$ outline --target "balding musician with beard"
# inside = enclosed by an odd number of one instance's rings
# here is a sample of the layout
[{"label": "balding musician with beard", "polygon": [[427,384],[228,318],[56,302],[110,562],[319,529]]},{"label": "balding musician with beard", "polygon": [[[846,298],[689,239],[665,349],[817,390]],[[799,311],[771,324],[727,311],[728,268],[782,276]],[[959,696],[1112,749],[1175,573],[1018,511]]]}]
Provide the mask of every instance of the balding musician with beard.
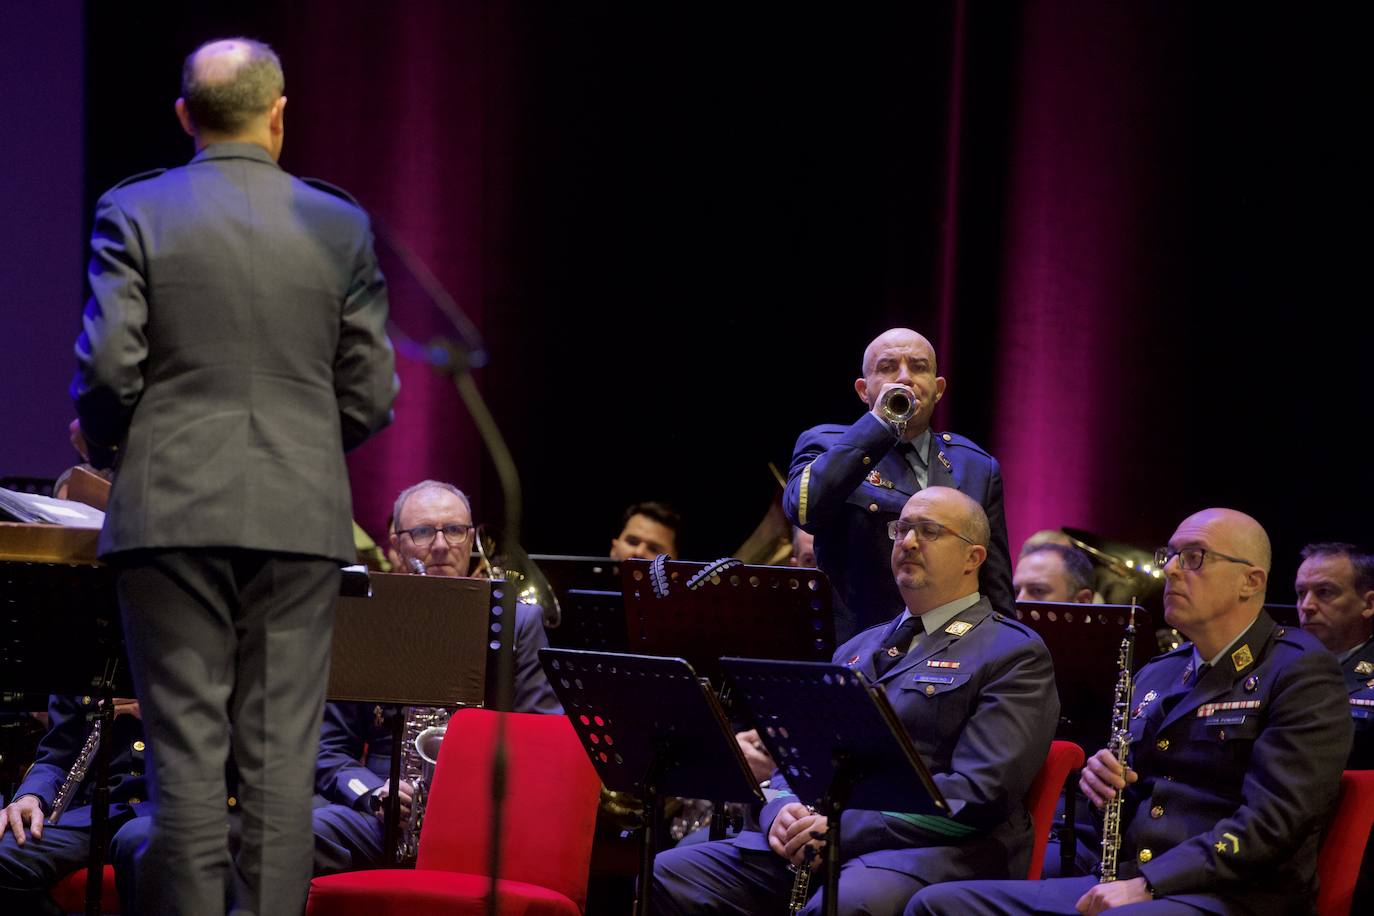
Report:
[{"label": "balding musician with beard", "polygon": [[[987,554],[988,522],[981,505],[957,490],[936,485],[909,497],[890,530],[889,572],[905,605],[900,614],[842,644],[833,658],[881,687],[949,805],[949,818],[851,808],[842,817],[838,911],[843,914],[895,913],[924,884],[983,875],[1007,877],[1026,873],[1033,839],[1032,824],[1022,801],[1049,748],[1060,713],[1050,656],[1041,639],[1024,625],[997,612],[979,590],[979,571]],[[673,916],[749,916],[782,911],[793,879],[788,865],[807,867],[807,848],[822,849],[828,820],[802,805],[778,769],[770,784],[780,792],[760,813],[761,832],[744,831],[737,838],[672,849],[656,857],[652,890],[652,911]],[[813,893],[802,912],[813,916],[822,911],[823,893]],[[824,883],[818,876],[810,884],[815,891]]]},{"label": "balding musician with beard", "polygon": [[1098,809],[1124,791],[1116,881],[1100,883],[1096,876],[1035,881],[970,881],[925,888],[909,904],[905,916],[1019,914],[1093,914],[1122,907],[1133,915],[1311,913],[1316,896],[1317,845],[1334,805],[1352,735],[1344,685],[1337,661],[1315,638],[1296,628],[1279,626],[1262,610],[1270,562],[1269,538],[1252,517],[1230,509],[1206,509],[1185,519],[1155,558],[1165,574],[1164,617],[1191,642],[1142,666],[1135,679],[1128,764],[1125,768],[1105,748],[1087,760],[1079,786]]},{"label": "balding musician with beard", "polygon": [[[937,375],[936,354],[929,340],[911,329],[893,328],[869,343],[854,390],[869,411],[849,426],[825,424],[804,432],[796,442],[784,496],[784,512],[793,524],[814,535],[816,563],[834,585],[834,618],[837,643],[898,613],[904,605],[888,570],[887,525],[897,518],[909,496],[928,486],[946,486],[964,492],[983,507],[991,529],[980,580],[981,591],[999,612],[1013,612],[1011,566],[1003,505],[1003,488],[998,461],[972,441],[953,433],[931,431],[930,424],[935,405],[946,392],[946,379]],[[900,386],[917,402],[914,414],[903,424],[885,418],[880,406],[885,391]]]}]

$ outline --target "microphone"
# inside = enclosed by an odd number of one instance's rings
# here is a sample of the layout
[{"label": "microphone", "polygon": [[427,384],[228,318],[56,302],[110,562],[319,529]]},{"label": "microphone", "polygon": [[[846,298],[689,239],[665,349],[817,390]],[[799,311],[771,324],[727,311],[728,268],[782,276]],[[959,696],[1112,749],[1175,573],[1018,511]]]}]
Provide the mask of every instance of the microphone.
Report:
[{"label": "microphone", "polygon": [[426,568],[424,563],[417,558],[413,557],[408,559],[407,563],[413,573],[423,576],[426,575]]}]

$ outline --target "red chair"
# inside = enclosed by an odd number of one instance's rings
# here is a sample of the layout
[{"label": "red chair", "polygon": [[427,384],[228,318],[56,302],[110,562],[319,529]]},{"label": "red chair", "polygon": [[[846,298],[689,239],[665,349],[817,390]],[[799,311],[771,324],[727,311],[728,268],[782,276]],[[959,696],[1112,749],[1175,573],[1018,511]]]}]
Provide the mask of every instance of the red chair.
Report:
[{"label": "red chair", "polygon": [[1317,865],[1319,882],[1317,909],[1319,916],[1346,916],[1352,912],[1354,894],[1366,847],[1374,822],[1374,770],[1347,770],[1342,775],[1336,813],[1321,843]]},{"label": "red chair", "polygon": [[1033,783],[1026,797],[1025,804],[1033,822],[1034,842],[1028,876],[1032,881],[1041,878],[1044,857],[1048,840],[1054,826],[1054,810],[1069,773],[1083,766],[1086,757],[1083,750],[1077,743],[1055,740],[1052,744],[1046,760]]},{"label": "red chair", "polygon": [[490,759],[499,719],[505,718],[508,747],[507,783],[501,843],[500,913],[527,916],[579,916],[584,906],[600,782],[567,718],[532,714],[506,714],[474,709],[455,712],[441,747],[414,871],[390,869],[346,873],[318,878],[312,882],[306,916],[413,916],[483,912],[487,889]]},{"label": "red chair", "polygon": [[[87,871],[84,867],[65,876],[53,885],[49,890],[50,895],[60,908],[69,913],[84,913]],[[121,912],[115,881],[115,872],[113,866],[106,864],[103,869],[101,899],[101,913],[117,914]]]}]

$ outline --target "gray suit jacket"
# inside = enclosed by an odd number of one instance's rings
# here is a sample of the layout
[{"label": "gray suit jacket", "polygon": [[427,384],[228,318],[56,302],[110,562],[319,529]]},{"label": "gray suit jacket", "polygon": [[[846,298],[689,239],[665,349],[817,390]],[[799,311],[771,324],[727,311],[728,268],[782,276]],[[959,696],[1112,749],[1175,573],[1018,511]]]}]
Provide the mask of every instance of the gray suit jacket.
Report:
[{"label": "gray suit jacket", "polygon": [[78,371],[71,390],[84,433],[97,450],[113,447],[117,472],[99,548],[102,556],[143,548],[247,548],[352,561],[351,500],[343,453],[388,423],[397,387],[392,349],[385,335],[387,300],[366,214],[342,191],[308,183],[284,173],[261,146],[227,142],[206,147],[186,166],[129,180],[107,192],[97,204],[89,276],[92,293],[77,346]]}]

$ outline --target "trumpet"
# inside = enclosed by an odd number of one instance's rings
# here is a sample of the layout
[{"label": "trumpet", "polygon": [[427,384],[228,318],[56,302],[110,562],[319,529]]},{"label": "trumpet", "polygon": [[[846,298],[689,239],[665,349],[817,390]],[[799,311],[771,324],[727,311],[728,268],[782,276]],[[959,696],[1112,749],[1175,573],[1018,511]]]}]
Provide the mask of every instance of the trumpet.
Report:
[{"label": "trumpet", "polygon": [[878,401],[878,409],[881,416],[894,425],[899,437],[904,436],[906,424],[915,414],[919,405],[919,400],[911,389],[901,385],[893,385],[882,392]]}]

